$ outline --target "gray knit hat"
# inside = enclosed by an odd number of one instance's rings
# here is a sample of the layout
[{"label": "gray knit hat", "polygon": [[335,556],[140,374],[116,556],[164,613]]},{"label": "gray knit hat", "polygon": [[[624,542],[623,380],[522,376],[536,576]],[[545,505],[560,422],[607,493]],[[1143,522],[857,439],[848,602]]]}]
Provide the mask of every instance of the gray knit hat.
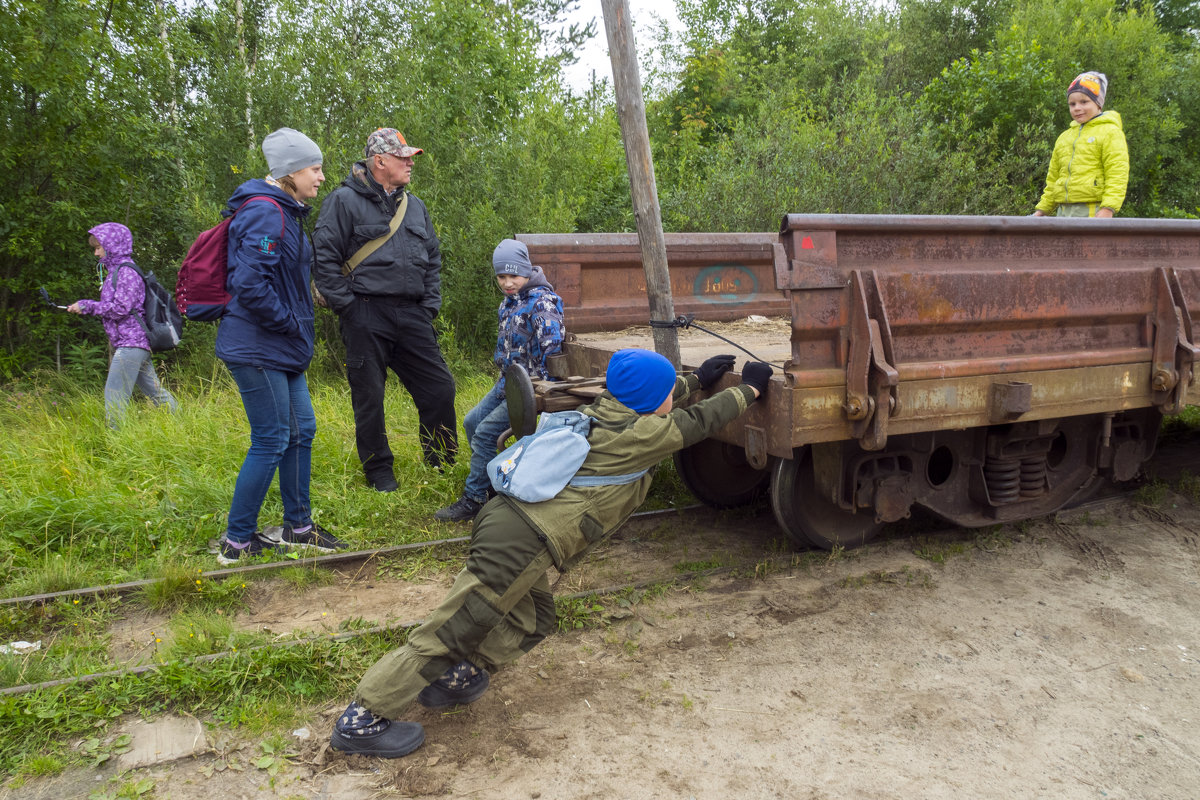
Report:
[{"label": "gray knit hat", "polygon": [[262,150],[268,164],[270,176],[278,179],[305,168],[324,163],[322,154],[316,143],[302,133],[285,126],[267,135],[262,144]]},{"label": "gray knit hat", "polygon": [[515,275],[528,278],[533,276],[533,268],[526,245],[513,239],[504,239],[495,249],[493,255],[493,267],[496,275]]}]

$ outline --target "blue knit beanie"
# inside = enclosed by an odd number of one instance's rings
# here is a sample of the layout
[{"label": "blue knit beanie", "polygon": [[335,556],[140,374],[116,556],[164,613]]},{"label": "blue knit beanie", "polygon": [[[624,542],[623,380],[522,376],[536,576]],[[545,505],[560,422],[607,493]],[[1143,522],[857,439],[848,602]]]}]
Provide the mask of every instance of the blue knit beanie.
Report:
[{"label": "blue knit beanie", "polygon": [[671,393],[675,385],[676,373],[670,362],[661,355],[647,350],[630,348],[619,350],[611,357],[607,367],[606,378],[607,389],[617,400],[639,414],[650,413],[659,407]]}]

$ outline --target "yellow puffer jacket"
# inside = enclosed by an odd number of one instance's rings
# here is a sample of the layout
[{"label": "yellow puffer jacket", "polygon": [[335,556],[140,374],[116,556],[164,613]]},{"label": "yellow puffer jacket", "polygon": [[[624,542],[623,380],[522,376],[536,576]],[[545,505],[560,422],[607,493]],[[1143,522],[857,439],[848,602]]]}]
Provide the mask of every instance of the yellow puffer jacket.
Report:
[{"label": "yellow puffer jacket", "polygon": [[1082,125],[1075,121],[1057,139],[1050,162],[1044,192],[1036,208],[1047,214],[1054,214],[1058,205],[1064,203],[1095,203],[1099,207],[1109,207],[1115,212],[1119,211],[1126,194],[1129,172],[1128,150],[1119,113],[1111,110],[1103,112]]}]

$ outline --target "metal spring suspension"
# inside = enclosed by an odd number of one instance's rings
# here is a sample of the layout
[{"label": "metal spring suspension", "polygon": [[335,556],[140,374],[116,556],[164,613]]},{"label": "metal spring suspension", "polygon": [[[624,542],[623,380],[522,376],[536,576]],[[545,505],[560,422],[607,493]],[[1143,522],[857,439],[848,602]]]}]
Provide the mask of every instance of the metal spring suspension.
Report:
[{"label": "metal spring suspension", "polygon": [[1024,457],[1020,463],[1020,497],[1035,497],[1043,495],[1046,490],[1046,480],[1048,467],[1046,455],[1037,455]]},{"label": "metal spring suspension", "polygon": [[1022,480],[1022,463],[1018,458],[1010,457],[989,457],[983,467],[986,486],[992,503],[996,505],[1011,503],[1017,501],[1021,492]]}]

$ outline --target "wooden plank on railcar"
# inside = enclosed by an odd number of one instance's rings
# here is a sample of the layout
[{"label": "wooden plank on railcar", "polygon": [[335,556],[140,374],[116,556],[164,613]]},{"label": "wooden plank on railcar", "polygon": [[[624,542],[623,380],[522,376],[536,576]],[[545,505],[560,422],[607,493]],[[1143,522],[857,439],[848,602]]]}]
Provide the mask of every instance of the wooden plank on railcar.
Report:
[{"label": "wooden plank on railcar", "polygon": [[[781,366],[791,358],[791,320],[786,318],[752,316],[731,322],[704,322],[703,327],[732,341],[754,354],[758,360],[765,360]],[[735,355],[739,365],[753,358],[726,342],[698,329],[686,328],[679,331],[679,346],[685,371],[695,368],[710,356],[729,353]],[[618,331],[598,331],[575,334],[573,340],[576,346],[608,354],[620,349],[634,347],[652,349],[653,341],[649,326],[634,326]]]}]

